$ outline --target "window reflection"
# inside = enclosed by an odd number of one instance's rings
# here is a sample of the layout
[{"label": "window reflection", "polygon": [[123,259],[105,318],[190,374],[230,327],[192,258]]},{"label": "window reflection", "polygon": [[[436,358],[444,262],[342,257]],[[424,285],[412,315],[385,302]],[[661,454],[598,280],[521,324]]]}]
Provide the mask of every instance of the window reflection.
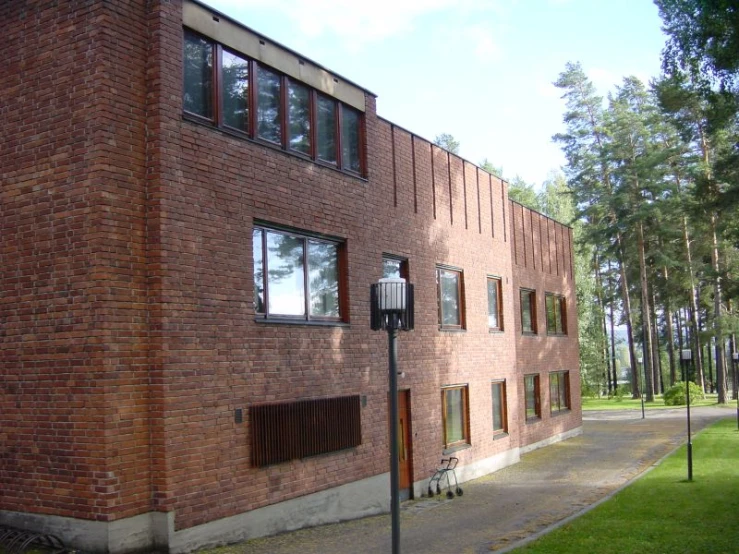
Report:
[{"label": "window reflection", "polygon": [[222,53],[222,72],[223,84],[222,88],[223,120],[224,125],[243,131],[248,131],[248,61],[225,50]]},{"label": "window reflection", "polygon": [[209,119],[213,117],[212,95],[213,87],[213,49],[212,44],[203,38],[191,32],[186,30],[184,45],[184,72],[183,105],[184,110]]},{"label": "window reflection", "polygon": [[328,98],[318,95],[317,104],[318,111],[317,116],[317,154],[318,158],[324,161],[336,164],[336,109],[335,102]]},{"label": "window reflection", "polygon": [[269,231],[267,237],[268,291],[268,305],[269,313],[277,315],[290,315],[301,316],[305,315],[304,277],[303,256],[303,240],[289,235]]},{"label": "window reflection", "polygon": [[281,81],[280,76],[276,73],[259,66],[257,73],[258,78],[257,89],[258,93],[257,116],[257,134],[259,138],[279,144],[281,143],[280,102],[281,96],[280,92],[281,86]]}]

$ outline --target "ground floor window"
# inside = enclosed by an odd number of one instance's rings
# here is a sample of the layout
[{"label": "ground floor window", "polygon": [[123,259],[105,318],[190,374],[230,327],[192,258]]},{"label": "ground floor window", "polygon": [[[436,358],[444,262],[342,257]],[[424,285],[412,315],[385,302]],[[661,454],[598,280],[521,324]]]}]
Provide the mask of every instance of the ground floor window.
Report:
[{"label": "ground floor window", "polygon": [[532,421],[540,419],[541,415],[540,402],[540,378],[538,374],[524,375],[525,405],[526,421]]},{"label": "ground floor window", "polygon": [[467,385],[456,385],[442,388],[442,410],[444,441],[444,447],[448,448],[464,444],[469,444],[468,388]]},{"label": "ground floor window", "polygon": [[549,377],[550,383],[550,395],[551,413],[554,414],[570,410],[569,371],[551,372]]},{"label": "ground floor window", "polygon": [[491,386],[492,400],[492,412],[493,430],[494,434],[503,434],[508,432],[507,426],[506,385],[505,380],[493,381]]}]

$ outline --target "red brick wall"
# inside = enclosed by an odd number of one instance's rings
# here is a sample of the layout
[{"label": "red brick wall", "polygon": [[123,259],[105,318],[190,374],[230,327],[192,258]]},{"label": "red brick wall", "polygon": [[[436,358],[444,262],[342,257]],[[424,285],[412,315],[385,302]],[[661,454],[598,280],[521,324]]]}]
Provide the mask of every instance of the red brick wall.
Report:
[{"label": "red brick wall", "polygon": [[[525,422],[525,412],[518,413],[518,423],[521,427],[521,445],[528,445],[578,426],[581,422],[579,363],[577,328],[577,312],[573,266],[572,234],[571,229],[521,205],[511,201],[509,210],[511,215],[511,232],[514,238],[514,280],[516,287],[512,300],[515,306],[516,344],[520,384],[519,401],[524,407],[523,374],[539,374],[542,419],[534,422]],[[549,394],[549,373],[557,371],[569,371],[571,412],[552,415]],[[546,292],[566,296],[566,320],[567,334],[563,336],[547,336],[545,298]],[[520,297],[519,291],[521,287],[536,290],[536,315],[538,331],[536,335],[521,334]]]},{"label": "red brick wall", "polygon": [[[529,213],[508,202],[505,182],[376,116],[374,97],[366,96],[368,179],[359,179],[256,142],[238,138],[182,118],[182,16],[179,2],[69,3],[60,8],[1,8],[2,21],[13,31],[0,37],[11,63],[0,79],[6,128],[0,158],[3,167],[0,341],[3,349],[1,483],[0,509],[41,512],[95,519],[115,519],[150,510],[176,511],[175,527],[181,529],[387,471],[387,348],[385,334],[369,331],[369,285],[380,277],[383,252],[409,257],[411,282],[416,285],[416,330],[400,337],[400,387],[412,391],[414,479],[424,479],[437,464],[442,452],[441,387],[447,384],[469,384],[471,447],[456,453],[464,465],[580,424],[577,415],[548,418],[533,427],[522,425],[522,372],[551,370],[544,360],[557,355],[572,373],[573,408],[577,408],[577,337],[520,337],[518,286],[541,287],[539,320],[543,322],[543,290],[568,294],[570,329],[576,329],[568,229]],[[349,326],[323,327],[256,322],[253,305],[252,231],[255,219],[345,238],[348,261]],[[363,445],[355,449],[258,469],[251,469],[249,422],[235,423],[234,410],[256,403],[346,394],[367,395],[362,414]],[[463,268],[467,326],[464,332],[439,331],[435,269],[438,262]],[[507,380],[510,436],[494,442],[491,430],[490,381]],[[504,331],[491,333],[487,327],[486,275],[502,278]]]}]

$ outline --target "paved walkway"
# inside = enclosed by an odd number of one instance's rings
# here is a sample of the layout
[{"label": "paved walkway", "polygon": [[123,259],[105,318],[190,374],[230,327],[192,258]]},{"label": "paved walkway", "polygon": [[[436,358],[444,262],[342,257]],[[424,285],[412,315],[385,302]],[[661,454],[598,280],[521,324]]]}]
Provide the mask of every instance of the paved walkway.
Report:
[{"label": "paved walkway", "polygon": [[[401,551],[405,554],[448,554],[504,552],[530,537],[583,510],[612,493],[653,465],[686,440],[685,408],[647,411],[645,420],[641,420],[641,412],[585,412],[581,436],[524,455],[519,463],[485,477],[463,484],[464,496],[448,500],[443,496],[403,503],[401,517]],[[374,554],[390,552],[390,516],[382,515],[344,523],[319,527],[246,542],[218,550],[223,553],[269,554]],[[697,432],[718,419],[735,415],[735,409],[714,407],[691,408],[692,430]],[[695,463],[700,463],[700,452],[695,452]]]}]

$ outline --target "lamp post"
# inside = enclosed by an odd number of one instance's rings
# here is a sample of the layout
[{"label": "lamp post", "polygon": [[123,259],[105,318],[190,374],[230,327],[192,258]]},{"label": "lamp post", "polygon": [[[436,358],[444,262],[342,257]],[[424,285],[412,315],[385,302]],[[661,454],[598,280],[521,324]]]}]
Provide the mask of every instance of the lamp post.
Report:
[{"label": "lamp post", "polygon": [[688,434],[687,449],[688,480],[692,481],[693,470],[692,463],[691,421],[690,414],[690,366],[692,358],[692,351],[689,349],[681,349],[681,359],[683,367],[684,380],[686,388],[687,420],[687,436]]},{"label": "lamp post", "polygon": [[736,400],[737,404],[737,428],[739,431],[739,383],[737,382],[737,378],[739,375],[737,368],[739,364],[739,351],[735,351],[732,355],[733,363],[733,382],[734,396]]},{"label": "lamp post", "polygon": [[389,363],[390,437],[390,478],[392,537],[392,554],[400,554],[400,512],[399,489],[399,451],[397,379],[397,339],[399,330],[412,330],[414,325],[413,285],[409,284],[403,278],[385,278],[372,285],[370,293],[371,309],[371,330],[386,330],[388,334]]},{"label": "lamp post", "polygon": [[640,367],[639,374],[640,385],[639,383],[641,405],[642,419],[645,419],[644,390],[643,392],[643,370],[644,372],[643,358],[638,356],[637,361]]}]

